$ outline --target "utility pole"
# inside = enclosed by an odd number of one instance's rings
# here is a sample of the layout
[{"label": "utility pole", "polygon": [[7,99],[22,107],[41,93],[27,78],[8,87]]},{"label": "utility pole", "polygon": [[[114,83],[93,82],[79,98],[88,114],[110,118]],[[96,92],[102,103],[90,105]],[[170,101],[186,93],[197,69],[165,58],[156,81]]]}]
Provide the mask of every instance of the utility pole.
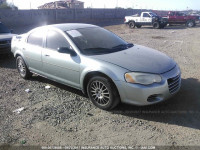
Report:
[{"label": "utility pole", "polygon": [[14,1],[12,0],[12,10],[14,10]]},{"label": "utility pole", "polygon": [[118,0],[117,0],[116,4],[116,8],[118,8]]}]

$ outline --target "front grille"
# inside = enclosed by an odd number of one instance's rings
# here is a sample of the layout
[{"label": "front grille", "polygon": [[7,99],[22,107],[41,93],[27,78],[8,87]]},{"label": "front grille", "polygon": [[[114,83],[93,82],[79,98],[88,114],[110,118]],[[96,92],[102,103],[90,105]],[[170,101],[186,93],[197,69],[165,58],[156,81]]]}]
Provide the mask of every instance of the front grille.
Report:
[{"label": "front grille", "polygon": [[0,45],[6,45],[11,43],[11,40],[3,40],[5,41],[0,41]]},{"label": "front grille", "polygon": [[167,80],[168,82],[169,91],[172,95],[174,93],[179,89],[180,85],[180,75],[177,76],[172,78],[171,78]]},{"label": "front grille", "polygon": [[1,46],[0,44],[0,54],[11,53],[11,46],[9,45],[5,46]]}]

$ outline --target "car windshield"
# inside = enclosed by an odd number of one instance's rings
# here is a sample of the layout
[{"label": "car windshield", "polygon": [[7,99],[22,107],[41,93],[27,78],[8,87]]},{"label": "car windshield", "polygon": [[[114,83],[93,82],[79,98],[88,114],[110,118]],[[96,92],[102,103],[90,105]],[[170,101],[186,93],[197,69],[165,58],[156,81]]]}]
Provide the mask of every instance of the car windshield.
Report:
[{"label": "car windshield", "polygon": [[158,15],[157,14],[150,12],[152,13],[148,13],[153,17]]},{"label": "car windshield", "polygon": [[0,34],[5,33],[10,33],[10,31],[6,26],[1,23],[0,24]]},{"label": "car windshield", "polygon": [[67,34],[77,46],[83,54],[88,55],[95,55],[100,54],[111,53],[124,50],[129,48],[134,46],[133,45],[126,42],[122,39],[113,33],[109,31],[99,27],[91,27],[89,28],[82,28],[74,30],[66,31]]}]

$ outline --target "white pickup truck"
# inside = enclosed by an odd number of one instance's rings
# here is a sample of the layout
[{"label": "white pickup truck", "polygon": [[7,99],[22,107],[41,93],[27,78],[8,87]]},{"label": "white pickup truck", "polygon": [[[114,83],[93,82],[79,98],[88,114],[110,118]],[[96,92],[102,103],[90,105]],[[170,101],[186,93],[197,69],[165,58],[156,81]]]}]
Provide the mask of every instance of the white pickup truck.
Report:
[{"label": "white pickup truck", "polygon": [[128,24],[130,28],[136,28],[134,27],[140,28],[145,25],[150,25],[154,26],[152,27],[158,29],[160,28],[164,28],[168,23],[168,19],[167,18],[163,18],[152,12],[142,12],[140,15],[138,14],[130,16],[126,16],[125,19],[125,24]]}]

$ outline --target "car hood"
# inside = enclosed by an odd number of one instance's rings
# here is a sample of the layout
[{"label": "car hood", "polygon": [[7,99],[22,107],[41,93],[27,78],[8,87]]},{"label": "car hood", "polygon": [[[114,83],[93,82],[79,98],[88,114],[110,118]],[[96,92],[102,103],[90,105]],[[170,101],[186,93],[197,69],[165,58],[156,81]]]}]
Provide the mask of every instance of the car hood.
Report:
[{"label": "car hood", "polygon": [[0,40],[9,39],[10,39],[17,34],[6,33],[4,34],[0,34]]},{"label": "car hood", "polygon": [[150,73],[161,74],[166,72],[172,69],[176,64],[169,56],[165,55],[165,54],[153,49],[138,45],[134,45],[134,47],[118,52],[108,54],[100,55],[94,55],[90,57],[92,57],[99,60],[108,62],[119,66],[127,69],[131,71],[140,72]]}]

